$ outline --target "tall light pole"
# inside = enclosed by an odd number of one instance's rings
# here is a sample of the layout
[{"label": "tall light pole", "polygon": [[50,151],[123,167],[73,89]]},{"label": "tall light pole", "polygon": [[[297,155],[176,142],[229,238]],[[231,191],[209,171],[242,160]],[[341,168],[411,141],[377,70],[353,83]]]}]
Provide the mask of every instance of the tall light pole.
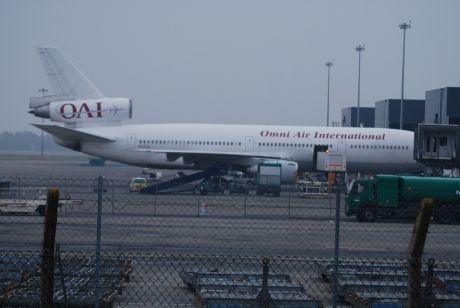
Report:
[{"label": "tall light pole", "polygon": [[404,23],[399,25],[399,28],[403,30],[403,47],[402,66],[402,75],[401,92],[401,96],[400,115],[400,128],[402,131],[403,127],[403,113],[404,93],[404,78],[405,58],[405,46],[406,30],[410,28],[411,28],[410,22],[408,23]]},{"label": "tall light pole", "polygon": [[359,55],[358,74],[358,89],[357,108],[357,127],[361,126],[360,125],[360,70],[361,56],[361,52],[364,51],[365,47],[364,43],[363,45],[360,44],[355,48],[356,52],[357,50]]},{"label": "tall light pole", "polygon": [[326,65],[328,68],[328,79],[327,96],[327,121],[326,126],[329,127],[329,112],[330,108],[329,108],[330,90],[330,69],[333,64],[333,60],[327,62]]},{"label": "tall light pole", "polygon": [[[44,132],[45,131],[41,130],[41,158],[44,158]],[[48,90],[46,88],[42,88],[37,90],[42,93],[42,97],[44,97],[46,92],[48,92]],[[44,123],[44,119],[42,117],[42,123]]]}]

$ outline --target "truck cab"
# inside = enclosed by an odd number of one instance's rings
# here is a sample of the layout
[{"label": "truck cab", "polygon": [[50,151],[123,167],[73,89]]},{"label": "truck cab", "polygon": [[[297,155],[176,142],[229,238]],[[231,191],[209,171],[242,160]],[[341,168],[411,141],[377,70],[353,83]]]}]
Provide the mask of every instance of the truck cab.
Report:
[{"label": "truck cab", "polygon": [[348,195],[345,200],[346,203],[345,208],[345,212],[346,216],[350,216],[355,215],[360,220],[364,220],[373,221],[375,218],[375,211],[371,211],[375,205],[375,189],[374,180],[370,179],[361,179],[352,181]]}]

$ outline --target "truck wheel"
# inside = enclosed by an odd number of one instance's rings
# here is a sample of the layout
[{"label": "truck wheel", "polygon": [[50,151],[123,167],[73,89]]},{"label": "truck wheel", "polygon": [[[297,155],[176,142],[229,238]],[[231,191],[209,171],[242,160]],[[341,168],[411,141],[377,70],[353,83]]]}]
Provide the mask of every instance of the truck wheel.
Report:
[{"label": "truck wheel", "polygon": [[453,221],[453,216],[451,212],[448,208],[447,206],[441,206],[435,213],[434,217],[434,221],[437,223],[442,224],[451,224]]},{"label": "truck wheel", "polygon": [[362,214],[361,213],[363,221],[369,222],[373,222],[376,218],[376,214],[374,209],[370,207],[366,207],[368,208],[365,208]]}]

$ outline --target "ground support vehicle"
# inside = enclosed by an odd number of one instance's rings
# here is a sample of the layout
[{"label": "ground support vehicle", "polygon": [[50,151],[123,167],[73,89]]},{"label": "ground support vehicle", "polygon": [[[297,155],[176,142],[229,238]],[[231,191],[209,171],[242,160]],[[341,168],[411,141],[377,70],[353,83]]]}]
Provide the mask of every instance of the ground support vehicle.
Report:
[{"label": "ground support vehicle", "polygon": [[434,177],[406,176],[388,175],[378,175],[373,179],[364,179],[354,180],[346,200],[345,213],[348,216],[355,215],[359,221],[373,221],[380,217],[389,218],[414,218],[423,198],[433,198],[434,202],[433,218],[435,222],[444,224],[456,222],[460,221],[460,178]]},{"label": "ground support vehicle", "polygon": [[147,168],[143,168],[142,173],[149,176],[149,178],[154,179],[160,180],[162,177],[162,172],[154,170],[155,169]]},{"label": "ground support vehicle", "polygon": [[194,192],[202,195],[206,195],[209,193],[217,193],[224,194],[225,190],[225,185],[224,183],[219,176],[211,176],[210,178],[204,181],[203,181],[195,188]]},{"label": "ground support vehicle", "polygon": [[[47,196],[47,188],[39,188],[37,189],[27,189],[27,191],[23,189],[19,190],[11,189],[0,198],[0,213],[5,214],[26,214],[37,213],[43,217],[45,213]],[[83,204],[83,200],[72,200],[69,195],[65,195],[59,199],[58,207],[67,206],[75,206]]]},{"label": "ground support vehicle", "polygon": [[0,199],[0,213],[17,214],[22,214],[37,213],[42,216],[44,216],[46,207],[46,200],[38,200],[16,199]]},{"label": "ground support vehicle", "polygon": [[258,165],[258,169],[256,179],[256,186],[257,184],[256,191],[257,195],[269,194],[273,194],[276,196],[280,196],[281,188],[281,171],[282,165],[278,163],[262,163]]},{"label": "ground support vehicle", "polygon": [[129,185],[129,191],[132,192],[138,192],[142,189],[147,186],[147,181],[145,178],[141,177],[134,177],[136,178],[132,178]]},{"label": "ground support vehicle", "polygon": [[250,190],[248,185],[241,183],[238,182],[238,181],[234,181],[230,184],[229,185],[229,194],[249,194],[249,192]]},{"label": "ground support vehicle", "polygon": [[297,193],[299,197],[310,198],[325,198],[329,196],[328,191],[328,184],[327,180],[324,176],[320,177],[315,174],[304,173],[301,179],[297,180],[296,185]]}]

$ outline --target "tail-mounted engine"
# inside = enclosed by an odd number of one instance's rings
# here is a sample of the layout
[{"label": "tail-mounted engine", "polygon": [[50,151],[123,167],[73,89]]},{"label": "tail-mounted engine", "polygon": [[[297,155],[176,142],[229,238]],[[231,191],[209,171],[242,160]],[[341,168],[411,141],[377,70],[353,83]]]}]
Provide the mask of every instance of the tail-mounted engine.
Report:
[{"label": "tail-mounted engine", "polygon": [[[297,163],[293,161],[281,160],[267,160],[263,162],[269,164],[280,164],[281,166],[281,182],[284,184],[293,184],[295,183],[297,179],[298,165]],[[257,165],[255,165],[247,169],[248,174],[256,174],[257,172]]]},{"label": "tail-mounted engine", "polygon": [[55,96],[47,96],[43,97],[31,98],[29,106],[32,109],[28,112],[40,118],[47,118],[53,121],[76,125],[85,123],[85,124],[113,122],[119,122],[123,120],[131,119],[132,115],[132,100],[125,98],[107,98],[87,100],[66,100],[52,101],[59,98]]}]

